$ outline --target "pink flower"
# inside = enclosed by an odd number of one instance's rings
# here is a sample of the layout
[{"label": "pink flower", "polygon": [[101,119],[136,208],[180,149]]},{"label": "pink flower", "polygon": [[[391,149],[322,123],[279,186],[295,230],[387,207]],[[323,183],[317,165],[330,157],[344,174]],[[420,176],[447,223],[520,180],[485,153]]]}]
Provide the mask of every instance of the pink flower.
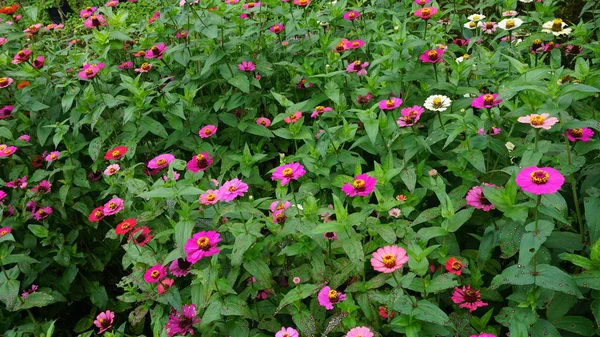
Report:
[{"label": "pink flower", "polygon": [[329,286],[326,286],[320,290],[318,296],[318,300],[320,305],[324,307],[328,310],[332,310],[334,307],[334,305],[346,299],[346,295],[340,292],[330,288]]},{"label": "pink flower", "polygon": [[351,73],[356,72],[358,76],[368,75],[367,74],[366,68],[369,66],[369,62],[365,62],[361,64],[361,60],[358,60],[351,63],[346,67],[346,70]]},{"label": "pink flower", "polygon": [[427,50],[420,56],[420,60],[425,63],[438,63],[443,62],[443,58],[444,50],[442,49],[438,49],[434,50]]},{"label": "pink flower", "polygon": [[562,186],[565,180],[564,176],[559,171],[549,167],[540,168],[535,166],[531,166],[523,169],[519,172],[516,178],[516,184],[521,187],[525,191],[536,195],[551,194],[556,193]]},{"label": "pink flower", "polygon": [[97,8],[98,7],[88,7],[80,11],[80,17],[85,19],[91,16],[96,12]]},{"label": "pink flower", "polygon": [[99,63],[97,64],[84,64],[83,66],[83,70],[79,72],[79,77],[82,79],[90,79],[95,77],[100,70],[104,68],[104,64],[103,63]]},{"label": "pink flower", "polygon": [[84,22],[84,26],[91,29],[96,28],[102,26],[106,26],[106,21],[102,15],[98,14],[99,15],[92,15],[87,18]]},{"label": "pink flower", "polygon": [[260,7],[261,6],[261,2],[249,2],[241,6],[245,9],[251,9],[256,7]]},{"label": "pink flower", "polygon": [[189,32],[185,30],[181,30],[176,33],[176,37],[180,39],[187,38],[189,33]]},{"label": "pink flower", "polygon": [[505,17],[512,17],[518,15],[518,12],[514,10],[508,10],[510,11],[506,11],[502,13],[502,16]]},{"label": "pink flower", "polygon": [[2,227],[4,228],[0,228],[0,238],[5,236],[11,233],[12,229],[9,227]]},{"label": "pink flower", "polygon": [[270,211],[274,213],[278,211],[284,210],[288,209],[291,205],[292,204],[288,201],[282,202],[277,201],[273,201],[270,205]]},{"label": "pink flower", "polygon": [[481,109],[486,108],[491,108],[499,105],[502,101],[502,99],[498,99],[498,94],[484,94],[476,98],[472,101],[471,106]]},{"label": "pink flower", "polygon": [[217,127],[213,125],[208,125],[199,130],[199,136],[202,138],[208,138],[215,134],[217,130]]},{"label": "pink flower", "polygon": [[206,192],[200,195],[199,200],[201,204],[205,205],[209,205],[216,204],[220,199],[219,191],[217,190],[207,190]]},{"label": "pink flower", "polygon": [[186,260],[191,263],[194,264],[203,258],[214,255],[220,252],[220,249],[216,247],[217,243],[221,241],[220,234],[214,231],[210,231],[206,232],[202,231],[193,235],[187,242],[184,248],[186,255]]},{"label": "pink flower", "polygon": [[31,56],[32,52],[32,50],[28,50],[26,49],[18,52],[15,55],[12,62],[11,63],[16,65],[21,63],[24,62],[28,61]]},{"label": "pink flower", "polygon": [[14,80],[12,78],[8,77],[1,77],[0,80],[0,89],[5,88],[9,86],[13,83]]},{"label": "pink flower", "polygon": [[243,194],[248,191],[248,185],[236,178],[226,182],[220,187],[219,192],[219,198],[225,202],[229,202],[235,199],[236,197],[245,195]]},{"label": "pink flower", "polygon": [[115,7],[119,4],[119,0],[112,0],[108,1],[105,5],[105,6],[110,7]]},{"label": "pink flower", "polygon": [[414,12],[414,15],[420,18],[427,20],[434,16],[438,11],[438,9],[434,7],[426,7],[418,9]]},{"label": "pink flower", "polygon": [[32,66],[37,69],[41,69],[44,66],[45,62],[45,57],[43,56],[39,56],[32,62]]},{"label": "pink flower", "polygon": [[297,162],[287,164],[277,167],[272,175],[272,180],[280,180],[282,186],[284,186],[292,180],[297,180],[304,175],[306,171],[302,165]]},{"label": "pink flower", "polygon": [[572,129],[567,129],[567,136],[568,140],[573,142],[577,141],[588,142],[594,134],[593,130],[589,128],[576,128]]},{"label": "pink flower", "polygon": [[161,280],[158,286],[157,285],[157,290],[158,294],[162,294],[168,291],[168,289],[170,289],[174,283],[174,280],[170,278],[166,278],[162,280]]},{"label": "pink flower", "polygon": [[388,213],[389,215],[395,218],[399,218],[401,215],[402,214],[400,209],[398,208],[393,208],[388,211]]},{"label": "pink flower", "polygon": [[117,213],[124,209],[124,200],[119,198],[114,198],[110,200],[103,206],[102,213],[103,211],[104,216],[112,215]]},{"label": "pink flower", "polygon": [[276,34],[277,34],[281,33],[284,29],[284,25],[282,24],[275,24],[269,28],[270,31]]},{"label": "pink flower", "polygon": [[[496,127],[492,126],[490,130],[488,130],[487,134],[493,136],[498,134],[501,133],[501,129]],[[484,135],[485,133],[483,128],[479,128],[477,132],[480,135]]]},{"label": "pink flower", "polygon": [[[327,232],[323,234],[325,239],[329,240],[334,241],[338,240],[337,235],[335,232]],[[330,222],[328,221],[323,221],[326,222]]]},{"label": "pink flower", "polygon": [[[180,175],[177,171],[173,171],[173,180],[177,181],[178,179],[179,181]],[[161,178],[165,181],[169,181],[171,179],[167,176],[169,175],[165,175]]]},{"label": "pink flower", "polygon": [[17,178],[12,181],[6,183],[6,187],[12,188],[15,189],[17,188],[22,189],[26,188],[28,184],[27,181],[27,176],[22,176],[24,177]]},{"label": "pink flower", "polygon": [[1,190],[0,191],[0,204],[3,204],[4,200],[7,196],[8,194],[5,192]]},{"label": "pink flower", "polygon": [[120,69],[130,69],[134,67],[134,63],[130,61],[129,61],[121,63],[118,67]]},{"label": "pink flower", "polygon": [[265,117],[260,117],[256,120],[256,124],[261,125],[266,128],[268,128],[271,124],[271,120]]},{"label": "pink flower", "polygon": [[[485,197],[481,186],[475,186],[467,192],[466,199],[466,204],[475,208],[488,212],[491,210],[495,209],[495,206],[487,199]],[[499,187],[494,185],[485,183],[482,185],[490,186]]]},{"label": "pink flower", "polygon": [[362,326],[358,327],[356,327],[349,330],[345,337],[374,337],[374,335],[370,330],[369,328]]},{"label": "pink flower", "polygon": [[393,110],[397,108],[403,103],[402,99],[396,97],[392,97],[389,99],[380,101],[378,105],[380,109],[385,110]]},{"label": "pink flower", "polygon": [[448,273],[454,274],[460,277],[465,266],[463,262],[455,257],[451,257],[445,262],[445,267]]},{"label": "pink flower", "polygon": [[52,162],[58,159],[60,155],[60,152],[58,151],[52,151],[51,153],[45,156],[45,160],[48,162]]},{"label": "pink flower", "polygon": [[159,264],[156,265],[148,269],[144,274],[144,280],[148,283],[155,283],[159,281],[164,277],[166,276],[166,267],[163,266]]},{"label": "pink flower", "polygon": [[478,335],[472,335],[469,337],[497,337],[496,335],[483,332]]},{"label": "pink flower", "polygon": [[366,174],[361,174],[355,177],[353,183],[345,183],[341,188],[343,192],[347,195],[351,197],[357,196],[367,196],[374,191],[377,180],[373,177]]},{"label": "pink flower", "polygon": [[397,124],[401,127],[412,126],[419,120],[421,115],[424,111],[424,108],[420,106],[412,106],[414,107],[405,108],[401,110],[401,117],[398,119]]},{"label": "pink flower", "polygon": [[196,308],[194,304],[182,305],[181,312],[175,311],[174,308],[169,316],[169,320],[166,324],[165,329],[169,337],[177,335],[181,336],[185,336],[188,334],[194,335],[193,325],[200,323],[200,320],[197,316]]},{"label": "pink flower", "polygon": [[46,207],[42,207],[36,210],[34,214],[33,213],[33,218],[38,221],[46,218],[51,215],[53,211],[51,207],[47,206]]},{"label": "pink flower", "polygon": [[424,5],[428,4],[431,0],[415,0],[415,3],[418,5],[424,6]]},{"label": "pink flower", "polygon": [[3,157],[8,157],[15,153],[18,148],[14,146],[7,146],[4,144],[0,144],[0,158]]},{"label": "pink flower", "polygon": [[311,2],[311,0],[295,0],[292,2],[296,5],[303,7],[308,6]]},{"label": "pink flower", "polygon": [[150,169],[157,169],[159,170],[168,167],[170,163],[174,161],[175,157],[171,154],[161,154],[148,162],[147,167]]},{"label": "pink flower", "polygon": [[191,268],[192,264],[187,261],[187,260],[183,258],[179,258],[171,262],[169,269],[171,273],[172,274],[178,277],[181,277],[186,276]]},{"label": "pink flower", "polygon": [[203,171],[210,167],[210,166],[213,162],[213,160],[211,156],[207,152],[203,152],[198,154],[191,159],[186,165],[186,169],[190,171],[195,172]]},{"label": "pink flower", "polygon": [[361,47],[365,44],[365,41],[359,39],[359,40],[346,41],[344,44],[344,49],[346,50],[353,49],[357,49]]},{"label": "pink flower", "polygon": [[6,43],[7,39],[3,37],[1,37],[0,40],[0,46],[4,45]]},{"label": "pink flower", "polygon": [[117,164],[114,164],[110,165],[105,169],[104,174],[107,176],[111,176],[118,172],[120,170],[120,166]]},{"label": "pink flower", "polygon": [[298,331],[290,327],[288,328],[282,327],[282,329],[276,333],[275,337],[299,337],[299,335]]},{"label": "pink flower", "polygon": [[51,188],[52,184],[47,180],[42,180],[39,184],[31,189],[33,192],[41,194],[46,194],[51,192]]},{"label": "pink flower", "polygon": [[134,71],[140,73],[146,73],[151,70],[153,66],[151,63],[145,62],[138,68],[135,68]]},{"label": "pink flower", "polygon": [[115,313],[109,310],[104,311],[106,312],[102,312],[96,316],[96,320],[94,321],[94,325],[99,328],[98,334],[101,334],[112,327],[114,321]]},{"label": "pink flower", "polygon": [[358,11],[352,10],[351,11],[344,13],[343,18],[347,20],[353,21],[357,19],[360,15],[360,14]]},{"label": "pink flower", "polygon": [[152,47],[148,50],[146,51],[145,56],[146,59],[150,59],[155,58],[162,59],[163,54],[168,48],[168,46],[167,48],[163,42]]},{"label": "pink flower", "polygon": [[529,124],[534,128],[540,128],[548,130],[555,124],[559,121],[557,117],[552,117],[548,118],[550,114],[546,113],[541,114],[532,114],[517,118],[520,123]]},{"label": "pink flower", "polygon": [[287,124],[291,124],[296,122],[302,118],[302,112],[298,111],[297,111],[294,113],[284,118],[284,120]]},{"label": "pink flower", "polygon": [[495,22],[483,22],[485,23],[480,22],[479,25],[483,33],[490,34],[494,33],[496,31],[497,23]]},{"label": "pink flower", "polygon": [[251,61],[244,61],[240,64],[238,64],[238,68],[242,71],[253,71],[257,68],[256,67]]},{"label": "pink flower", "polygon": [[406,252],[403,248],[396,246],[386,246],[379,249],[375,252],[370,260],[371,264],[375,270],[385,273],[391,273],[398,269],[403,267],[404,264],[408,262],[409,258]]},{"label": "pink flower", "polygon": [[14,109],[14,106],[10,105],[3,106],[5,107],[0,108],[0,119],[5,119],[11,117]]},{"label": "pink flower", "polygon": [[480,291],[472,289],[470,285],[468,285],[461,288],[455,287],[451,299],[455,304],[460,304],[459,307],[468,309],[470,313],[474,311],[479,307],[483,307],[489,305],[481,300]]},{"label": "pink flower", "polygon": [[315,118],[319,116],[319,115],[333,110],[331,107],[319,106],[317,106],[311,115],[312,118]]}]

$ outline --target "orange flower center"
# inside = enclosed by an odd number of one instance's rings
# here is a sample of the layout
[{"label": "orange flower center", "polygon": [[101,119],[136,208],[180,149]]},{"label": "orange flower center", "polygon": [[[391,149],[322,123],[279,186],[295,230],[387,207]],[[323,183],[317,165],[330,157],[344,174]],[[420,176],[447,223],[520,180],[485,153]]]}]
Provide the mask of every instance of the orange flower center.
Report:
[{"label": "orange flower center", "polygon": [[206,128],[204,132],[206,135],[210,135],[212,134],[212,130],[208,128]]},{"label": "orange flower center", "polygon": [[237,189],[235,186],[231,186],[226,189],[230,192],[234,192],[238,190]]},{"label": "orange flower center", "polygon": [[365,181],[362,179],[355,179],[352,184],[355,189],[360,190],[364,190],[365,188]]},{"label": "orange flower center", "polygon": [[486,29],[492,29],[494,27],[492,23],[491,22],[487,22],[486,25]]},{"label": "orange flower center", "polygon": [[3,230],[1,231],[0,232],[0,237],[2,237],[8,234],[8,231],[7,230]]},{"label": "orange flower center", "polygon": [[280,222],[284,221],[286,218],[285,214],[281,213],[277,213],[275,217],[276,217],[277,221]]},{"label": "orange flower center", "polygon": [[357,16],[356,15],[354,12],[350,12],[352,13],[349,13],[348,17],[352,19],[353,19]]},{"label": "orange flower center", "polygon": [[452,263],[452,269],[457,271],[460,270],[461,270],[462,266],[462,262],[457,260]]},{"label": "orange flower center", "polygon": [[386,107],[390,108],[394,107],[395,103],[393,100],[386,100],[385,105],[386,103]]},{"label": "orange flower center", "polygon": [[581,128],[574,128],[576,129],[571,129],[571,135],[577,137],[581,137],[583,133],[583,129]]},{"label": "orange flower center", "polygon": [[161,166],[166,164],[166,160],[163,158],[161,158],[157,160],[156,163],[157,165]]},{"label": "orange flower center", "polygon": [[274,26],[273,30],[276,32],[280,32],[281,31],[281,27],[279,26]]},{"label": "orange flower center", "polygon": [[1,78],[0,79],[0,85],[7,85],[8,83],[8,79],[4,77],[3,77]]},{"label": "orange flower center", "polygon": [[123,230],[124,229],[128,229],[130,228],[130,224],[127,222],[126,222],[121,226]]},{"label": "orange flower center", "polygon": [[469,23],[469,27],[472,28],[476,27],[476,23],[472,21],[470,22]]},{"label": "orange flower center", "polygon": [[552,31],[559,32],[563,30],[563,20],[559,18],[553,20]]},{"label": "orange flower center", "polygon": [[433,60],[432,61],[437,59],[438,57],[438,52],[434,50],[428,52],[428,56],[429,60]]},{"label": "orange flower center", "polygon": [[544,121],[545,121],[545,117],[541,115],[534,115],[530,117],[530,122],[532,125],[537,126],[543,125]]},{"label": "orange flower center", "polygon": [[319,112],[323,112],[325,108],[322,106],[317,106],[315,109],[315,111]]},{"label": "orange flower center", "polygon": [[304,6],[308,4],[308,0],[300,0],[299,3],[300,5]]},{"label": "orange flower center", "polygon": [[112,211],[113,210],[117,208],[117,204],[114,202],[110,202],[108,206],[108,209],[109,207]]},{"label": "orange flower center", "polygon": [[431,14],[431,10],[428,8],[424,8],[421,13],[422,13],[423,16],[429,16]]},{"label": "orange flower center", "polygon": [[334,303],[338,301],[339,299],[339,294],[335,289],[334,291],[333,289],[329,291],[328,296],[329,300]]},{"label": "orange flower center", "polygon": [[153,272],[152,270],[151,277],[154,278],[158,278],[160,276],[160,272],[158,270],[154,270]]},{"label": "orange flower center", "polygon": [[198,248],[205,251],[209,249],[210,245],[210,240],[206,237],[202,236],[204,237],[200,237],[197,241]]},{"label": "orange flower center", "polygon": [[42,208],[40,209],[39,209],[37,213],[40,215],[45,215],[46,213],[46,211]]},{"label": "orange flower center", "polygon": [[506,29],[510,29],[515,27],[515,21],[512,19],[508,19],[510,20],[507,20],[505,25]]},{"label": "orange flower center", "polygon": [[540,170],[535,170],[537,171],[533,171],[530,175],[532,181],[536,184],[543,184],[547,183],[549,179],[549,175],[546,171]]},{"label": "orange flower center", "polygon": [[11,152],[11,150],[7,148],[7,149],[4,150],[4,154],[10,154]]},{"label": "orange flower center", "polygon": [[93,69],[91,67],[87,69],[86,68],[85,73],[87,75],[92,75],[93,73]]},{"label": "orange flower center", "polygon": [[116,157],[120,156],[121,152],[119,150],[115,150],[112,152],[112,156],[115,157]]},{"label": "orange flower center", "polygon": [[293,170],[290,168],[285,168],[282,172],[283,176],[287,178],[291,178],[293,175]]},{"label": "orange flower center", "polygon": [[248,9],[249,8],[253,8],[255,6],[254,2],[251,2],[247,4]]},{"label": "orange flower center", "polygon": [[383,256],[383,263],[386,268],[391,268],[395,266],[396,265],[396,261],[394,255],[392,254],[387,254]]},{"label": "orange flower center", "polygon": [[99,210],[94,213],[95,217],[99,218],[100,217],[104,214],[103,213],[101,210]]},{"label": "orange flower center", "polygon": [[214,201],[216,199],[216,195],[213,193],[208,194],[206,196],[206,200],[209,201]]},{"label": "orange flower center", "polygon": [[493,95],[489,94],[485,94],[483,98],[485,104],[488,105],[492,105],[494,103],[494,99]]},{"label": "orange flower center", "polygon": [[361,61],[359,59],[358,61],[356,61],[352,64],[356,67],[359,67],[361,65]]},{"label": "orange flower center", "polygon": [[151,68],[150,64],[148,63],[143,63],[141,67],[144,70],[150,70]]}]

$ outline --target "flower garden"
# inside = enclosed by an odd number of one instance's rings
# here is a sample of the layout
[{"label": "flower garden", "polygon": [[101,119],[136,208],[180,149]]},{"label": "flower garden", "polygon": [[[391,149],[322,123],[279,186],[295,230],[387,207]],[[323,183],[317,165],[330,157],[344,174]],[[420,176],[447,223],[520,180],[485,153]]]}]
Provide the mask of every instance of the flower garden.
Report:
[{"label": "flower garden", "polygon": [[69,1],[17,0],[0,4],[0,336],[135,336],[328,337],[435,336],[496,337],[595,336],[600,334],[600,43],[600,3],[595,1],[519,0],[400,0],[346,1],[291,0]]}]

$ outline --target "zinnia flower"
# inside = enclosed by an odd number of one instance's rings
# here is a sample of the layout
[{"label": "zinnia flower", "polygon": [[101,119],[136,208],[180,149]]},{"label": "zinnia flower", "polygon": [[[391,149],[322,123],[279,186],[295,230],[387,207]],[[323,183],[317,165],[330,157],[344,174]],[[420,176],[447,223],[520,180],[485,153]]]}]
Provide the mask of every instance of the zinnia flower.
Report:
[{"label": "zinnia flower", "polygon": [[216,247],[217,243],[221,241],[220,234],[214,231],[210,231],[206,232],[202,231],[193,235],[187,242],[184,248],[186,254],[186,260],[191,263],[194,264],[203,258],[214,255],[220,252],[220,249]]},{"label": "zinnia flower", "polygon": [[[484,196],[483,191],[481,186],[475,186],[467,192],[466,199],[466,204],[478,209],[488,212],[491,210],[495,209],[495,206]],[[497,187],[497,186],[490,184],[483,183],[484,185]]]},{"label": "zinnia flower", "polygon": [[427,50],[420,56],[420,60],[425,63],[438,63],[443,62],[443,58],[444,50],[442,49],[438,49],[434,50]]},{"label": "zinnia flower", "polygon": [[593,130],[589,128],[576,128],[572,129],[567,129],[567,137],[570,141],[574,142],[577,141],[588,142],[594,134]]},{"label": "zinnia flower", "polygon": [[366,68],[369,66],[369,62],[365,62],[361,64],[361,60],[357,60],[347,65],[346,70],[351,73],[356,72],[358,76],[368,75],[367,74]]},{"label": "zinnia flower", "polygon": [[213,125],[208,125],[204,127],[199,131],[199,136],[202,138],[208,138],[215,134],[217,130],[217,127]]},{"label": "zinnia flower", "polygon": [[159,170],[167,167],[171,162],[175,160],[174,156],[170,154],[162,154],[152,159],[146,166],[150,169],[159,169]]},{"label": "zinnia flower", "polygon": [[112,215],[117,213],[124,209],[124,203],[123,199],[117,198],[113,198],[106,203],[103,208],[103,212],[104,216]]},{"label": "zinnia flower", "polygon": [[260,7],[261,5],[261,3],[259,2],[248,2],[242,6],[242,8],[247,9],[251,9],[256,7]]},{"label": "zinnia flower", "polygon": [[424,104],[425,108],[432,111],[439,111],[441,112],[447,110],[447,108],[451,105],[452,101],[447,96],[441,95],[432,95],[427,98]]},{"label": "zinnia flower", "polygon": [[408,262],[409,258],[407,255],[406,250],[400,247],[396,246],[387,246],[380,248],[375,252],[370,260],[372,267],[373,265],[374,270],[385,273],[391,273],[398,269],[403,267],[404,264]]},{"label": "zinnia flower", "polygon": [[349,330],[345,337],[374,337],[374,335],[370,330],[369,328],[362,326],[358,327],[356,327]]},{"label": "zinnia flower", "polygon": [[107,160],[118,160],[122,158],[128,151],[128,148],[124,146],[117,146],[106,153],[104,157]]},{"label": "zinnia flower", "polygon": [[284,29],[284,25],[280,24],[275,24],[269,28],[270,31],[276,34],[277,34],[281,33]]},{"label": "zinnia flower", "polygon": [[298,331],[290,327],[288,328],[282,327],[282,329],[276,333],[275,337],[299,337],[299,335]]},{"label": "zinnia flower", "polygon": [[303,7],[308,6],[311,2],[311,0],[295,0],[292,2],[296,5]]},{"label": "zinnia flower", "polygon": [[559,121],[557,117],[552,117],[548,118],[550,114],[546,113],[541,114],[532,114],[521,117],[517,119],[520,123],[529,124],[534,128],[540,128],[548,130],[555,124]]},{"label": "zinnia flower", "polygon": [[311,115],[312,118],[315,118],[319,116],[319,115],[333,110],[331,107],[319,106],[317,106]]},{"label": "zinnia flower", "polygon": [[133,240],[135,244],[142,247],[150,241],[152,237],[151,233],[153,232],[146,226],[140,226],[142,227],[137,227],[132,230],[128,238],[128,242],[129,241]]},{"label": "zinnia flower", "polygon": [[14,4],[10,6],[5,6],[0,8],[0,13],[8,15],[10,15],[14,14],[19,7],[19,5],[18,4]]},{"label": "zinnia flower", "polygon": [[280,180],[282,186],[284,186],[292,180],[297,180],[304,175],[306,171],[302,165],[297,162],[287,164],[277,167],[272,175],[272,180]]},{"label": "zinnia flower", "polygon": [[16,65],[21,63],[24,62],[28,61],[31,56],[32,52],[32,50],[30,50],[24,49],[26,50],[21,50],[15,54],[15,55],[12,62],[11,63]]},{"label": "zinnia flower", "polygon": [[145,62],[138,68],[135,68],[134,71],[137,72],[142,73],[146,73],[151,70],[153,66],[151,63]]},{"label": "zinnia flower", "polygon": [[367,196],[374,191],[377,182],[376,178],[370,176],[366,174],[361,174],[355,177],[353,183],[345,183],[341,188],[343,192],[347,195],[351,197],[357,196]]},{"label": "zinnia flower", "polygon": [[467,17],[467,19],[471,21],[477,22],[486,18],[486,16],[482,14],[473,14]]},{"label": "zinnia flower", "polygon": [[496,22],[490,22],[492,21],[488,22],[480,23],[479,26],[483,32],[487,34],[491,34],[495,32],[496,30],[497,25]]},{"label": "zinnia flower", "polygon": [[166,276],[166,267],[163,266],[159,264],[157,264],[146,271],[144,275],[144,280],[148,283],[155,283],[159,281],[161,279]]},{"label": "zinnia flower", "polygon": [[[501,133],[501,129],[493,126],[488,130],[487,134],[493,136],[498,134]],[[485,133],[484,129],[482,128],[481,128],[476,132],[480,135],[484,135]]]},{"label": "zinnia flower", "polygon": [[235,178],[235,179],[225,182],[219,189],[219,198],[225,202],[229,202],[235,199],[236,197],[245,195],[243,194],[248,191],[248,185],[244,183],[240,179]]},{"label": "zinnia flower", "polygon": [[104,207],[105,206],[101,206],[96,208],[89,214],[88,218],[90,222],[98,222],[105,216],[103,211]]},{"label": "zinnia flower", "polygon": [[38,221],[46,218],[51,215],[53,211],[51,207],[47,206],[46,207],[42,207],[37,210],[33,215],[33,218]]},{"label": "zinnia flower", "polygon": [[14,106],[10,105],[3,106],[5,107],[0,108],[0,119],[3,119],[11,117],[14,109]]},{"label": "zinnia flower", "polygon": [[0,228],[0,238],[5,236],[11,233],[12,229],[9,227],[2,227],[4,228]]},{"label": "zinnia flower", "polygon": [[8,77],[0,77],[0,88],[5,88],[9,86],[12,84],[14,80],[12,78]]},{"label": "zinnia flower", "polygon": [[405,108],[401,110],[401,117],[398,119],[397,124],[401,127],[412,126],[419,120],[421,115],[424,111],[424,108],[420,106],[412,106],[414,107]]},{"label": "zinnia flower", "polygon": [[171,337],[177,335],[186,336],[188,333],[194,335],[193,325],[200,323],[200,320],[197,316],[196,308],[194,304],[189,304],[187,305],[183,305],[180,312],[172,310],[171,314],[169,316],[169,320],[166,324],[165,328],[168,336]]},{"label": "zinnia flower", "polygon": [[84,22],[84,26],[91,29],[96,28],[102,26],[106,26],[106,21],[102,15],[100,14],[96,14],[98,15],[92,15],[87,18]]},{"label": "zinnia flower", "polygon": [[565,180],[564,176],[559,171],[549,167],[540,168],[535,166],[531,166],[523,169],[519,172],[516,178],[516,184],[521,187],[525,191],[536,195],[551,194],[556,193],[562,186]]},{"label": "zinnia flower", "polygon": [[564,28],[568,25],[562,20],[563,19],[557,18],[552,21],[547,22],[542,25],[542,32],[553,34],[555,36],[565,35],[569,35],[572,31],[572,29],[570,28]]},{"label": "zinnia flower", "polygon": [[95,13],[97,9],[97,7],[86,7],[86,8],[81,10],[80,13],[80,17],[85,19],[89,17]]},{"label": "zinnia flower", "polygon": [[220,199],[220,195],[218,190],[207,190],[206,192],[200,195],[199,200],[201,204],[205,205],[209,205],[216,204]]},{"label": "zinnia flower", "polygon": [[434,16],[438,11],[438,9],[434,7],[423,7],[425,8],[420,8],[415,11],[414,14],[416,16],[423,19],[427,20]]},{"label": "zinnia flower", "polygon": [[485,95],[481,95],[473,100],[471,106],[481,109],[484,108],[489,108],[487,109],[494,107],[498,105],[502,102],[502,99],[497,99],[498,95],[499,94],[483,94]]},{"label": "zinnia flower", "polygon": [[455,275],[460,276],[464,268],[464,264],[459,260],[455,257],[451,257],[446,261],[445,266],[447,272]]},{"label": "zinnia flower", "polygon": [[100,70],[104,68],[104,64],[103,63],[93,64],[87,64],[87,63],[83,65],[83,70],[79,73],[79,77],[82,79],[90,79],[95,77]]},{"label": "zinnia flower", "polygon": [[197,172],[206,170],[213,162],[213,160],[211,156],[206,152],[202,152],[193,157],[186,165],[186,169],[193,172]]},{"label": "zinnia flower", "polygon": [[508,19],[504,19],[497,24],[498,27],[506,31],[513,30],[521,26],[523,22],[521,19],[517,18],[512,18]]},{"label": "zinnia flower", "polygon": [[388,98],[390,99],[380,101],[378,105],[379,108],[383,110],[393,110],[397,108],[403,103],[402,99],[395,97]]},{"label": "zinnia flower", "polygon": [[470,285],[468,285],[461,288],[455,287],[454,291],[452,295],[451,299],[455,304],[459,304],[459,308],[467,308],[470,313],[477,309],[479,307],[487,306],[488,304],[482,301],[481,298],[480,291],[472,289]]},{"label": "zinnia flower", "polygon": [[478,335],[472,335],[469,337],[497,337],[496,335],[483,332]]},{"label": "zinnia flower", "polygon": [[43,56],[39,56],[32,62],[32,66],[37,69],[41,69],[44,66],[45,62],[45,57]]},{"label": "zinnia flower", "polygon": [[358,11],[352,10],[351,11],[344,13],[343,18],[347,20],[353,21],[357,19],[360,15],[360,14]]},{"label": "zinnia flower", "polygon": [[12,188],[16,189],[17,188],[22,189],[26,188],[28,184],[27,181],[27,176],[22,176],[24,177],[17,178],[12,181],[6,183],[6,186]]},{"label": "zinnia flower", "polygon": [[162,59],[163,53],[169,48],[167,47],[166,47],[164,43],[161,43],[154,46],[150,49],[146,51],[145,56],[146,59],[150,59],[155,58]]},{"label": "zinnia flower", "polygon": [[296,122],[302,118],[302,112],[298,111],[296,111],[296,112],[290,115],[285,117],[284,120],[287,124],[295,123]]},{"label": "zinnia flower", "polygon": [[107,176],[111,176],[118,172],[120,170],[120,166],[117,164],[114,164],[110,165],[105,169],[104,174]]},{"label": "zinnia flower", "polygon": [[253,71],[257,68],[256,67],[251,61],[243,61],[242,63],[238,64],[238,66],[239,70],[244,71]]},{"label": "zinnia flower", "polygon": [[102,312],[96,316],[96,320],[94,321],[94,325],[96,325],[99,329],[98,334],[101,334],[110,328],[111,328],[114,321],[114,316],[115,318],[114,312],[113,312],[109,310],[104,311],[106,312]]},{"label": "zinnia flower", "polygon": [[134,218],[131,218],[124,220],[117,225],[115,231],[116,235],[121,235],[126,234],[133,230],[133,229],[137,224],[136,220]]},{"label": "zinnia flower", "polygon": [[51,188],[52,184],[47,180],[42,180],[39,184],[31,189],[33,192],[42,194],[46,194],[50,192],[51,192]]},{"label": "zinnia flower", "polygon": [[5,144],[1,144],[4,146],[0,146],[0,157],[8,157],[15,153],[18,148],[14,146],[6,146]]},{"label": "zinnia flower", "polygon": [[166,278],[162,280],[161,280],[157,287],[157,290],[158,294],[162,294],[166,292],[167,290],[171,288],[174,283],[174,280],[170,278]]},{"label": "zinnia flower", "polygon": [[256,120],[256,124],[261,125],[266,128],[268,128],[271,124],[271,120],[265,117],[260,117]]},{"label": "zinnia flower", "polygon": [[328,310],[332,310],[334,307],[334,305],[346,299],[346,295],[340,292],[330,288],[328,285],[320,290],[318,297],[319,304],[324,307]]},{"label": "zinnia flower", "polygon": [[191,268],[192,264],[185,259],[183,258],[179,258],[171,262],[169,269],[171,274],[176,275],[174,276],[181,277],[186,276]]}]

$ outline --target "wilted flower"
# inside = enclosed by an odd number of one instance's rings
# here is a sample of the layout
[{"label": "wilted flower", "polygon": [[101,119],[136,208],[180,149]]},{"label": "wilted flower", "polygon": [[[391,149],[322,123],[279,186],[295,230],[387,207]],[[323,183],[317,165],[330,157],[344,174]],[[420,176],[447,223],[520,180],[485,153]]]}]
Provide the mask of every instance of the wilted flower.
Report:
[{"label": "wilted flower", "polygon": [[171,274],[172,274],[178,277],[182,277],[187,275],[193,264],[189,262],[185,259],[183,258],[179,258],[171,262],[169,269]]},{"label": "wilted flower", "polygon": [[53,211],[51,207],[47,206],[46,207],[42,207],[36,210],[34,214],[33,213],[33,218],[38,221],[46,218],[51,215]]},{"label": "wilted flower", "polygon": [[167,292],[167,290],[171,288],[174,283],[174,280],[170,278],[165,278],[161,280],[157,287],[157,290],[158,294],[162,294],[166,292]]},{"label": "wilted flower", "polygon": [[21,50],[15,54],[15,55],[12,62],[11,63],[16,65],[17,64],[28,61],[30,59],[32,52],[32,50],[30,50],[24,49],[26,50]]},{"label": "wilted flower", "polygon": [[129,241],[133,240],[134,244],[135,244],[139,246],[143,246],[145,245],[151,240],[152,236],[152,231],[146,226],[140,226],[142,227],[137,227],[132,230],[129,235],[128,240]]},{"label": "wilted flower", "polygon": [[193,325],[200,323],[200,320],[197,316],[196,308],[194,304],[190,304],[186,305],[183,305],[180,312],[173,310],[169,316],[169,320],[166,324],[165,328],[168,336],[171,337],[177,335],[186,336],[188,333],[194,335]]},{"label": "wilted flower", "polygon": [[5,119],[11,117],[14,109],[14,106],[10,105],[3,106],[5,107],[0,108],[0,119]]},{"label": "wilted flower", "polygon": [[50,193],[52,184],[47,180],[42,180],[38,185],[32,188],[32,191],[36,193],[45,194]]},{"label": "wilted flower", "polygon": [[91,29],[96,28],[102,26],[106,26],[106,21],[102,15],[100,14],[96,14],[98,15],[92,15],[87,18],[84,22],[84,26]]},{"label": "wilted flower", "polygon": [[[487,134],[493,136],[501,133],[501,129],[493,126],[488,130]],[[484,135],[485,133],[484,129],[482,128],[481,128],[476,132],[480,135]]]}]

